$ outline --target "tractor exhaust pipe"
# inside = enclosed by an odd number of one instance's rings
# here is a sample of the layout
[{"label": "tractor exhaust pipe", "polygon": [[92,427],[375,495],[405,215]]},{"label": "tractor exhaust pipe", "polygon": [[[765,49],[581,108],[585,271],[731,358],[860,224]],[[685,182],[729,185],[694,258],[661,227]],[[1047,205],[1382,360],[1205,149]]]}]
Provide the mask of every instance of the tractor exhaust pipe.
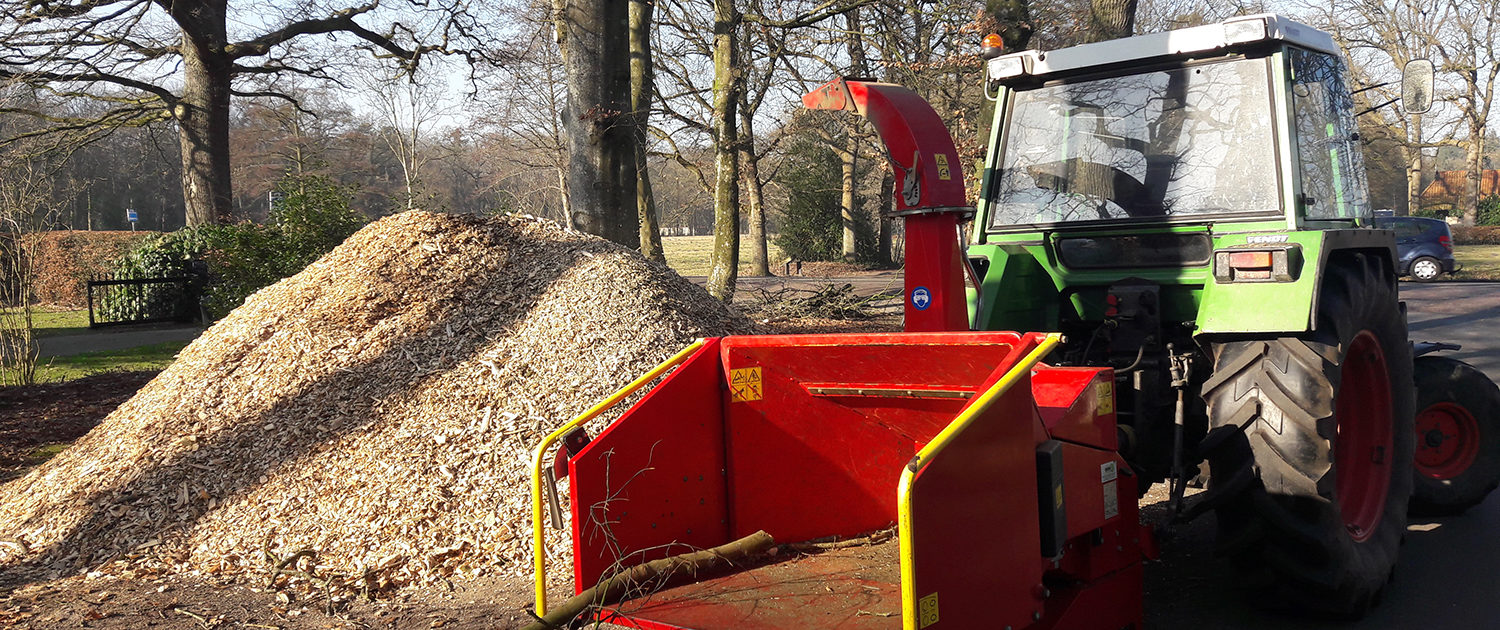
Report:
[{"label": "tractor exhaust pipe", "polygon": [[802,96],[805,108],[849,111],[869,119],[885,145],[895,178],[895,209],[886,216],[903,218],[905,223],[905,330],[909,332],[934,331],[970,330],[965,290],[966,270],[959,240],[959,224],[972,216],[974,209],[968,205],[961,166],[953,140],[939,116],[923,98],[899,85],[838,78]]}]

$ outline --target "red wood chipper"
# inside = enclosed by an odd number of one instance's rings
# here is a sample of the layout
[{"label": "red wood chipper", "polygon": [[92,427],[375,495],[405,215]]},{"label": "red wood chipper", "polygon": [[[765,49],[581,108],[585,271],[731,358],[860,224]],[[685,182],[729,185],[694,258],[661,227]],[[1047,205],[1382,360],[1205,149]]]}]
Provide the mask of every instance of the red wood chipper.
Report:
[{"label": "red wood chipper", "polygon": [[[924,100],[900,86],[838,79],[803,97],[807,107],[850,111],[869,118],[887,145],[896,171],[897,214],[906,220],[906,333],[730,337],[701,340],[547,438],[536,451],[533,486],[538,615],[547,613],[543,498],[565,474],[570,492],[574,585],[580,592],[626,567],[695,549],[713,548],[763,529],[780,544],[854,536],[895,527],[885,542],[804,553],[783,552],[615,602],[597,613],[602,620],[642,628],[1128,628],[1142,625],[1142,550],[1151,547],[1137,516],[1137,480],[1118,452],[1113,370],[1099,367],[1053,367],[1040,362],[1062,339],[1056,333],[970,332],[964,291],[969,267],[961,256],[958,226],[969,210],[957,152],[938,116]],[[664,373],[666,377],[597,437],[586,437],[577,427]],[[555,464],[546,457],[559,442]]]}]

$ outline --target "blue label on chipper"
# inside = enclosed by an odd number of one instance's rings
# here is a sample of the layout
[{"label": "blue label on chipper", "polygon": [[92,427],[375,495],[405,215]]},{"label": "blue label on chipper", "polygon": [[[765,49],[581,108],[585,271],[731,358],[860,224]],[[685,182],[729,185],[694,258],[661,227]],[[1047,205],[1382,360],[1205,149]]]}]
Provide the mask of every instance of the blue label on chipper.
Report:
[{"label": "blue label on chipper", "polygon": [[928,288],[919,286],[912,290],[910,296],[911,303],[918,311],[925,310],[931,305],[932,297]]}]

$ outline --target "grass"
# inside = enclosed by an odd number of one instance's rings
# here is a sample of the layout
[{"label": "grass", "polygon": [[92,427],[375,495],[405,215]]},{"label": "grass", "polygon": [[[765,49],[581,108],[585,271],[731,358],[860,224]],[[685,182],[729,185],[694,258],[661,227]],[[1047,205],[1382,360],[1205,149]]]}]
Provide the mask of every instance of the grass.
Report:
[{"label": "grass", "polygon": [[189,342],[185,341],[173,341],[127,349],[97,352],[66,356],[43,358],[44,363],[37,368],[37,382],[55,382],[71,380],[99,372],[145,370],[160,370],[170,365],[177,355]]},{"label": "grass", "polygon": [[[663,237],[663,249],[668,265],[680,274],[686,276],[707,276],[711,268],[711,257],[714,236],[689,236]],[[742,234],[740,244],[741,274],[749,272],[750,246],[749,239]],[[768,257],[774,273],[776,264],[785,257],[775,245],[768,243]]]},{"label": "grass", "polygon": [[[35,337],[44,337],[90,333],[88,326],[88,313],[87,309],[73,310],[58,310],[36,307],[32,314]],[[7,309],[4,314],[13,314],[14,310]]]},{"label": "grass", "polygon": [[1454,248],[1454,257],[1462,266],[1462,270],[1452,275],[1454,279],[1465,280],[1500,280],[1500,245],[1459,245]]}]

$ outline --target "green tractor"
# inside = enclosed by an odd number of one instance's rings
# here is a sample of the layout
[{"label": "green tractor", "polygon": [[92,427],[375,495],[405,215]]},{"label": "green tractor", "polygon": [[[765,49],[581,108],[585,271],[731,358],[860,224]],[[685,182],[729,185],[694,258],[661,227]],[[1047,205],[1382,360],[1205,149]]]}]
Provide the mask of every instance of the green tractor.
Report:
[{"label": "green tractor", "polygon": [[[1051,358],[1055,365],[1114,366],[1122,453],[1145,484],[1170,480],[1180,519],[1216,511],[1219,551],[1230,558],[1255,596],[1265,604],[1356,617],[1375,601],[1392,574],[1409,507],[1452,513],[1483,500],[1500,475],[1496,438],[1500,393],[1481,372],[1452,359],[1414,356],[1397,287],[1393,233],[1374,229],[1351,94],[1340,52],[1330,35],[1282,17],[1262,14],[1207,26],[1042,52],[1033,50],[988,58],[986,86],[997,110],[967,252],[975,276],[968,295],[973,328],[984,330],[1062,330],[1070,341]],[[1406,69],[1403,104],[1407,113],[1424,112],[1431,102],[1432,65],[1421,61]],[[1208,491],[1183,502],[1183,487],[1205,460],[1210,467]]]}]

